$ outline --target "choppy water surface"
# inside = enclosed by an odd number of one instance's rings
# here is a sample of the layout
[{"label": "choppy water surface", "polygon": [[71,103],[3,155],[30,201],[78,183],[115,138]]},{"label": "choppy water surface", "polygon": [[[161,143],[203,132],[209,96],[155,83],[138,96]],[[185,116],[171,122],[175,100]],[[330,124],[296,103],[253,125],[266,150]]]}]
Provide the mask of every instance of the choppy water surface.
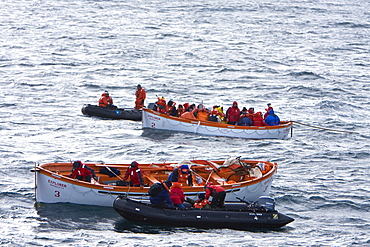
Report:
[{"label": "choppy water surface", "polygon": [[[230,1],[114,1],[52,0],[24,1],[1,1],[0,22],[0,69],[1,111],[0,182],[1,244],[7,246],[286,246],[370,246],[369,151],[369,100],[370,64],[369,55],[370,5],[368,1]],[[294,222],[278,231],[241,231],[225,229],[166,228],[137,225],[124,220],[110,208],[59,204],[34,207],[34,174],[30,172],[36,161],[42,163],[77,159],[94,162],[153,162],[166,160],[177,161],[194,158],[205,159],[223,159],[231,156],[279,162],[279,169],[274,181],[271,195],[277,200],[277,210],[295,218]],[[262,112],[267,103],[272,103],[280,118],[319,127],[348,132],[334,132],[296,124],[291,140],[248,140],[202,136],[180,133],[142,131],[140,122],[102,120],[81,115],[81,106],[86,103],[95,104],[103,90],[109,90],[116,104],[121,107],[133,107],[135,86],[140,83],[147,90],[148,102],[153,102],[158,94],[179,103],[203,103],[209,107],[219,103],[227,109],[235,99],[241,107],[253,107]]]}]

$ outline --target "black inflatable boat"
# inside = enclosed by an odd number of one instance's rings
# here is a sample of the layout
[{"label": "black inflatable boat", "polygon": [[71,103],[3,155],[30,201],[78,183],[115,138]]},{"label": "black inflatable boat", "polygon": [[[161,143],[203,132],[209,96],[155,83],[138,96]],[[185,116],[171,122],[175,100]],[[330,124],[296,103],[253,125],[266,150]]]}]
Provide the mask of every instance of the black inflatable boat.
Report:
[{"label": "black inflatable boat", "polygon": [[92,116],[109,119],[121,119],[126,120],[141,121],[142,119],[142,110],[138,110],[131,108],[127,109],[111,107],[102,107],[95,105],[85,104],[82,108],[81,110],[83,114],[88,116]]},{"label": "black inflatable boat", "polygon": [[129,221],[139,222],[143,222],[156,225],[184,227],[211,228],[251,229],[273,229],[280,228],[293,221],[294,219],[276,211],[274,199],[267,197],[261,197],[256,203],[230,202],[225,204],[225,209],[206,209],[192,208],[190,204],[185,203],[186,209],[175,208],[156,206],[147,201],[142,201],[134,199],[130,199],[124,196],[119,196],[114,203],[114,208],[116,212]]}]

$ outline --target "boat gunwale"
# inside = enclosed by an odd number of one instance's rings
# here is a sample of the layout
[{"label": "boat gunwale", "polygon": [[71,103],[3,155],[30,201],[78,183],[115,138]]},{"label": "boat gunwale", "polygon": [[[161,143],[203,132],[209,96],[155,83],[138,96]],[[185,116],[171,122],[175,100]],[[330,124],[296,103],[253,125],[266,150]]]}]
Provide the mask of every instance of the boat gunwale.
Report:
[{"label": "boat gunwale", "polygon": [[[227,129],[256,130],[271,130],[288,128],[292,126],[293,125],[293,121],[281,121],[281,124],[276,126],[244,126],[232,125],[224,123],[221,123],[209,121],[193,119],[189,119],[177,117],[172,116],[158,112],[152,110],[147,108],[143,108],[143,112],[147,112],[161,117],[175,121],[187,123],[192,124],[198,124],[204,126],[215,127],[220,128]],[[149,127],[145,127],[143,128],[147,128]]]},{"label": "boat gunwale", "polygon": [[[72,169],[72,163],[60,162],[54,162],[50,163],[46,163],[41,165],[37,165],[35,171],[52,178],[71,184],[89,188],[107,191],[118,192],[125,192],[140,193],[145,194],[150,187],[145,187],[142,189],[138,187],[120,186],[104,184],[100,183],[96,184],[92,183],[71,178],[65,175],[59,174],[58,172],[54,172],[44,167],[55,165],[53,166],[70,165]],[[273,165],[270,171],[265,174],[261,177],[252,179],[247,181],[239,182],[228,184],[220,185],[226,190],[230,192],[252,185],[259,183],[273,176],[277,170],[278,164],[274,162],[264,161],[254,161],[250,160],[254,163],[257,162],[268,163]],[[199,186],[184,186],[183,188],[184,192],[204,192],[203,185]],[[153,163],[149,164],[140,164],[144,166],[147,165],[162,165],[165,163]],[[86,165],[92,167],[100,164],[89,163],[85,163]],[[112,164],[105,164],[105,166],[111,167]],[[144,171],[146,170],[143,167],[140,168]],[[173,162],[168,164],[174,164]],[[123,169],[126,166],[122,166]],[[249,161],[247,160],[241,160],[244,161]],[[127,163],[127,168],[129,165]]]}]

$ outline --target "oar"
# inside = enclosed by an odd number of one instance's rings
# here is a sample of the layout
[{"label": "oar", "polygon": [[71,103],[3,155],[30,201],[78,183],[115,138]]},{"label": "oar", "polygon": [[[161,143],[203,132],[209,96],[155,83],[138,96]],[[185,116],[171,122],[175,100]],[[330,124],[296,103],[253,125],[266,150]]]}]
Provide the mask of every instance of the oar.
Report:
[{"label": "oar", "polygon": [[110,169],[111,168],[106,165],[107,164],[102,163],[100,164],[104,165],[107,169],[108,170],[118,178],[122,181],[125,181],[120,177],[118,176],[120,175],[118,175]]},{"label": "oar", "polygon": [[214,171],[215,170],[212,170],[207,179],[205,183],[207,186],[208,181],[209,181],[211,176]]},{"label": "oar", "polygon": [[313,128],[315,128],[325,130],[336,132],[348,133],[353,134],[359,134],[358,132],[346,131],[341,130],[337,130],[326,128],[314,126],[310,125],[295,121],[291,121],[291,122],[306,126]]}]

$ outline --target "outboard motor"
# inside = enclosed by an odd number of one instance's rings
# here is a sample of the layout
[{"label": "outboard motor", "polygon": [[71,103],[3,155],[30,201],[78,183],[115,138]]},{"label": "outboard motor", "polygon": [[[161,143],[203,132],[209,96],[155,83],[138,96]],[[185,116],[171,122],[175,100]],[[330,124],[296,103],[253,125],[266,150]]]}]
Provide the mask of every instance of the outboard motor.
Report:
[{"label": "outboard motor", "polygon": [[256,206],[259,208],[268,212],[275,211],[275,200],[273,198],[266,196],[262,196],[264,197],[260,197],[256,203]]}]

